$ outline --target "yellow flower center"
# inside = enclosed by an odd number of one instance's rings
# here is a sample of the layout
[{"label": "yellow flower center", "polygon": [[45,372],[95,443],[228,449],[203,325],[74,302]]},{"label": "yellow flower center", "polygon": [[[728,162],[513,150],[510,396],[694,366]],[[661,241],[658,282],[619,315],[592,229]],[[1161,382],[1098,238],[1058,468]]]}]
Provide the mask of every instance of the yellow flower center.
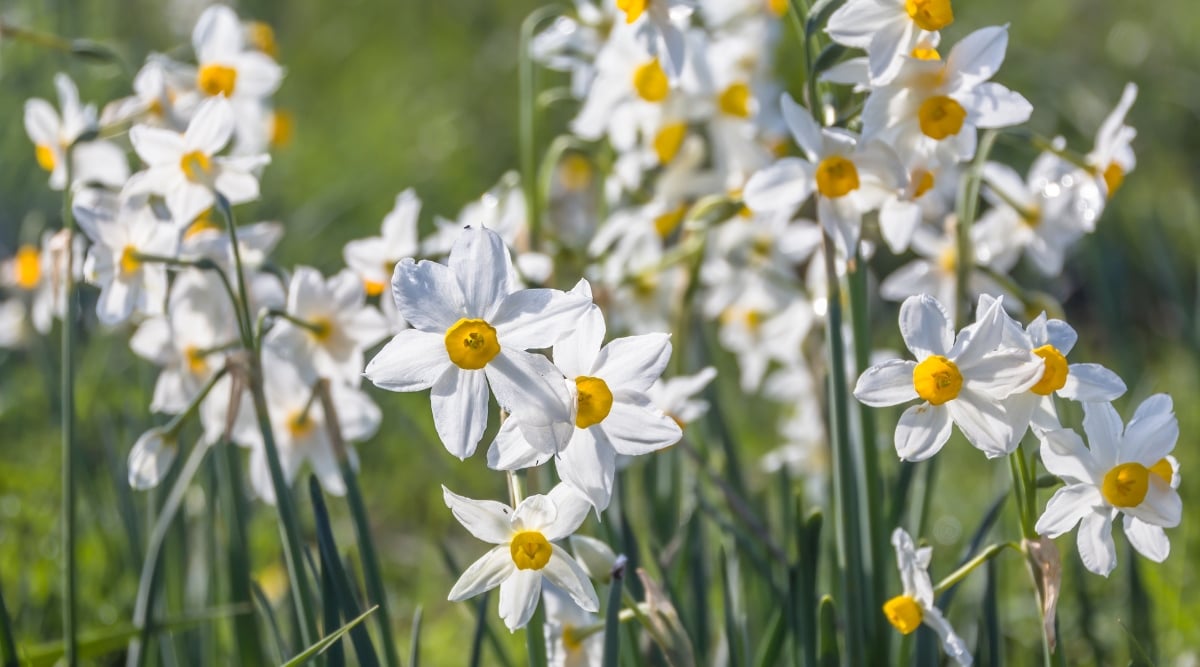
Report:
[{"label": "yellow flower center", "polygon": [[1108,194],[1111,197],[1121,185],[1124,179],[1125,173],[1122,167],[1115,162],[1111,162],[1104,170],[1102,176],[1107,188]]},{"label": "yellow flower center", "polygon": [[206,231],[221,231],[221,226],[213,217],[214,209],[210,207],[200,214],[188,227],[184,233],[184,239],[190,239]]},{"label": "yellow flower center", "polygon": [[217,64],[207,64],[199,68],[197,75],[197,87],[204,93],[210,96],[223,95],[227,97],[234,92],[237,76],[237,70],[228,66]]},{"label": "yellow flower center", "polygon": [[543,534],[538,531],[521,531],[513,535],[510,545],[512,559],[517,568],[523,570],[539,570],[546,566],[552,554],[552,547]]},{"label": "yellow flower center", "polygon": [[619,10],[626,12],[626,23],[633,23],[644,13],[651,0],[617,0],[616,4]]},{"label": "yellow flower center", "polygon": [[923,610],[919,603],[911,596],[901,595],[888,600],[883,606],[883,611],[888,621],[900,632],[905,635],[912,633],[920,626],[923,619]]},{"label": "yellow flower center", "polygon": [[781,17],[788,11],[789,5],[789,0],[767,0],[767,8],[775,15]]},{"label": "yellow flower center", "polygon": [[189,371],[195,375],[199,375],[205,373],[208,367],[204,351],[194,346],[187,346],[184,351],[185,360]]},{"label": "yellow flower center", "polygon": [[1131,462],[1118,465],[1107,472],[1103,479],[1101,489],[1104,497],[1112,506],[1120,508],[1136,507],[1141,504],[1148,493],[1150,469],[1139,463]]},{"label": "yellow flower center", "polygon": [[685,216],[687,209],[686,204],[682,204],[673,210],[656,217],[654,221],[655,230],[661,238],[665,239],[681,224]]},{"label": "yellow flower center", "polygon": [[271,114],[271,123],[270,144],[275,147],[281,147],[290,143],[294,133],[295,122],[294,117],[289,111],[277,109]]},{"label": "yellow flower center", "polygon": [[45,144],[37,144],[35,147],[35,155],[38,165],[44,170],[51,173],[55,168],[57,162],[54,149],[50,146]]},{"label": "yellow flower center", "polygon": [[131,245],[125,247],[121,254],[119,262],[119,268],[122,275],[129,275],[139,270],[142,263],[138,256],[137,249]]},{"label": "yellow flower center", "polygon": [[569,652],[575,652],[581,649],[583,644],[584,639],[577,636],[578,630],[574,625],[563,625],[562,635],[561,635],[564,648]]},{"label": "yellow flower center", "polygon": [[558,177],[562,187],[571,192],[579,192],[590,186],[594,176],[594,172],[591,162],[584,156],[578,153],[570,152],[559,163]]},{"label": "yellow flower center", "polygon": [[921,60],[941,61],[940,55],[936,48],[926,45],[919,45],[912,50],[910,54],[912,57]]},{"label": "yellow flower center", "polygon": [[1149,468],[1150,472],[1158,476],[1167,483],[1170,484],[1174,474],[1174,471],[1168,459],[1164,458],[1161,459]]},{"label": "yellow flower center", "polygon": [[189,181],[196,183],[201,183],[205,181],[210,173],[212,165],[209,156],[202,152],[197,150],[184,154],[181,159],[180,165],[183,172]]},{"label": "yellow flower center", "polygon": [[633,75],[633,85],[638,96],[648,102],[660,102],[666,98],[669,92],[669,83],[666,73],[662,68],[658,58],[654,58],[650,61],[637,67]]},{"label": "yellow flower center", "polygon": [[295,412],[289,416],[287,423],[288,430],[294,440],[302,439],[311,433],[316,426],[315,422],[311,419],[306,410],[302,410]]},{"label": "yellow flower center", "polygon": [[960,103],[947,96],[940,95],[928,98],[920,106],[918,110],[918,117],[921,131],[927,136],[936,140],[941,140],[957,134],[962,128],[967,113]]},{"label": "yellow flower center", "polygon": [[946,247],[939,255],[937,259],[938,266],[944,273],[954,273],[957,269],[958,259],[957,248],[951,245]]},{"label": "yellow flower center", "polygon": [[601,423],[608,415],[611,410],[613,402],[613,396],[604,379],[593,377],[581,376],[576,378],[577,398],[577,411],[576,424],[578,428],[586,428]]},{"label": "yellow flower center", "polygon": [[915,185],[912,198],[917,199],[921,197],[933,188],[935,184],[935,178],[932,172],[924,169],[916,169],[912,175],[912,180]]},{"label": "yellow flower center", "polygon": [[319,342],[323,342],[328,340],[332,336],[334,329],[332,322],[327,318],[317,318],[310,321],[311,331],[315,339]]},{"label": "yellow flower center", "polygon": [[920,397],[934,405],[941,405],[957,397],[962,387],[963,378],[955,363],[943,356],[933,355],[920,362],[915,368],[913,374],[914,387]]},{"label": "yellow flower center", "polygon": [[365,293],[369,296],[372,297],[381,295],[386,288],[386,283],[368,279],[363,280]]},{"label": "yellow flower center", "polygon": [[39,284],[42,272],[39,249],[33,246],[26,245],[19,248],[14,259],[15,286],[25,290],[32,290]]},{"label": "yellow flower center", "polygon": [[951,24],[954,18],[950,0],[906,0],[905,7],[908,14],[921,29],[928,31],[937,31]]},{"label": "yellow flower center", "polygon": [[687,124],[682,122],[665,124],[654,137],[653,146],[660,164],[666,165],[675,159],[678,153],[687,132]]},{"label": "yellow flower center", "polygon": [[464,319],[459,320],[446,331],[445,338],[445,345],[451,361],[462,369],[469,370],[483,369],[500,351],[495,329],[483,319]]},{"label": "yellow flower center", "polygon": [[723,113],[740,118],[748,118],[750,114],[750,89],[747,84],[738,82],[731,85],[722,92],[718,99],[718,106]]},{"label": "yellow flower center", "polygon": [[250,44],[261,52],[276,58],[278,54],[278,46],[273,28],[267,23],[260,21],[250,21],[247,26],[247,37]]},{"label": "yellow flower center", "polygon": [[857,189],[860,184],[856,166],[852,161],[840,156],[832,156],[822,160],[817,166],[816,175],[817,188],[820,194],[829,198],[839,198]]},{"label": "yellow flower center", "polygon": [[1042,378],[1029,390],[1037,394],[1046,396],[1062,388],[1065,384],[1069,370],[1065,357],[1058,349],[1051,345],[1043,345],[1032,352],[1044,360],[1045,369]]}]

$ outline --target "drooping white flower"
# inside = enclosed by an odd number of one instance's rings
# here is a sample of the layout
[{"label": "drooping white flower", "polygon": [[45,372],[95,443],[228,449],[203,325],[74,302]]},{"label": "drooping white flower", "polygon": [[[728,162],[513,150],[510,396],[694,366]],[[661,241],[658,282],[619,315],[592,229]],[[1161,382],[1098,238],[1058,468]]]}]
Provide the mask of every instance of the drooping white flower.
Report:
[{"label": "drooping white flower", "polygon": [[582,524],[590,508],[587,499],[566,484],[558,484],[546,495],[531,495],[522,500],[515,509],[499,502],[467,499],[443,488],[445,502],[459,522],[478,539],[497,545],[466,569],[449,593],[448,600],[460,601],[500,586],[499,614],[511,632],[525,626],[533,615],[542,593],[543,581],[547,580],[571,597],[572,601],[585,611],[596,612],[600,606],[594,587],[581,567],[569,553],[555,542],[568,537]]},{"label": "drooping white flower", "polygon": [[72,184],[93,182],[116,188],[121,187],[129,176],[129,168],[124,151],[109,141],[76,142],[84,133],[96,129],[96,110],[94,105],[81,105],[77,87],[69,77],[60,73],[55,76],[55,83],[62,111],[61,116],[48,101],[38,98],[30,99],[25,103],[24,120],[26,131],[35,145],[35,155],[38,165],[50,174],[50,187],[55,190],[62,190],[67,184],[68,156],[70,160],[70,175]]},{"label": "drooping white flower", "polygon": [[[511,470],[538,465],[553,457],[561,479],[587,496],[598,512],[608,507],[615,480],[617,455],[636,456],[654,452],[677,442],[683,436],[679,424],[652,405],[646,393],[661,374],[670,358],[671,348],[667,334],[647,334],[616,339],[601,347],[606,331],[603,316],[597,306],[592,305],[578,323],[575,331],[554,345],[554,359],[571,389],[575,429],[568,443],[560,451],[548,450],[526,441],[519,427],[503,425],[488,452],[488,465],[494,469]],[[575,292],[590,297],[590,288],[582,280]]]},{"label": "drooping white flower", "polygon": [[1116,565],[1116,551],[1111,535],[1112,523],[1118,515],[1123,515],[1123,528],[1130,543],[1139,553],[1156,562],[1162,562],[1169,555],[1170,543],[1163,529],[1178,525],[1181,519],[1182,501],[1176,489],[1176,465],[1170,456],[1180,433],[1170,396],[1158,393],[1142,402],[1126,426],[1110,403],[1084,403],[1084,429],[1089,446],[1071,429],[1063,429],[1040,432],[1041,456],[1046,469],[1063,479],[1066,485],[1055,492],[1035,527],[1038,533],[1053,538],[1068,532],[1078,524],[1077,543],[1080,556],[1088,570],[1107,577]]},{"label": "drooping white flower", "polygon": [[102,288],[96,308],[100,321],[109,326],[123,322],[136,312],[143,315],[159,315],[164,312],[167,289],[167,266],[144,256],[174,258],[178,245],[178,237],[172,226],[158,219],[149,206],[125,205],[118,209],[114,217],[109,217],[112,211],[88,206],[75,206],[75,213],[80,227],[93,242],[85,261],[84,276],[87,281]]},{"label": "drooping white flower", "polygon": [[126,190],[130,193],[153,193],[164,197],[175,224],[182,229],[215,204],[215,192],[219,192],[233,205],[259,198],[259,184],[253,172],[270,162],[268,155],[240,156],[218,156],[228,143],[234,129],[234,111],[229,102],[220,95],[202,102],[184,133],[143,125],[134,126],[130,131],[130,139],[135,150],[148,167],[131,178]]},{"label": "drooping white flower", "polygon": [[866,50],[870,83],[877,86],[886,84],[896,77],[905,58],[916,55],[923,44],[931,42],[936,46],[939,31],[952,23],[954,19],[951,0],[849,0],[830,16],[826,30],[832,40],[843,45]]},{"label": "drooping white flower", "polygon": [[414,327],[398,334],[368,363],[365,374],[376,386],[393,391],[417,391],[429,388],[436,429],[448,451],[462,459],[473,454],[488,420],[488,386],[502,408],[510,412],[526,439],[544,451],[557,451],[570,437],[573,425],[571,400],[561,374],[546,357],[525,351],[550,347],[571,330],[590,303],[586,298],[550,289],[512,290],[509,253],[498,234],[480,227],[464,229],[449,256],[448,265],[405,259],[398,264],[391,284],[399,313]]},{"label": "drooping white flower", "polygon": [[159,427],[150,428],[140,436],[129,452],[127,465],[129,486],[135,490],[146,490],[158,486],[169,470],[176,457],[178,448],[176,436]]},{"label": "drooping white flower", "polygon": [[1135,128],[1125,124],[1125,119],[1137,96],[1138,89],[1136,84],[1131,82],[1126,84],[1119,102],[1098,130],[1093,149],[1085,158],[1088,163],[1101,178],[1106,187],[1107,196],[1111,197],[1121,185],[1125,177],[1136,167],[1136,158],[1131,145],[1137,133]]},{"label": "drooping white flower", "polygon": [[291,354],[309,358],[320,375],[354,386],[360,383],[365,350],[384,339],[389,334],[389,326],[379,310],[365,303],[366,295],[361,280],[348,268],[326,279],[316,269],[301,266],[294,271],[288,291],[286,312],[291,319],[281,319],[266,337],[268,343]]},{"label": "drooping white flower", "polygon": [[892,535],[892,543],[896,551],[898,567],[904,593],[887,601],[883,606],[884,613],[890,623],[900,632],[906,635],[912,633],[922,624],[927,625],[937,633],[947,654],[964,667],[969,667],[974,661],[964,641],[956,634],[946,618],[935,605],[933,587],[928,571],[932,554],[932,547],[916,548],[911,536],[901,528],[896,528]]},{"label": "drooping white flower", "polygon": [[938,301],[927,295],[909,297],[900,307],[901,336],[918,361],[896,359],[874,366],[863,373],[854,390],[855,397],[866,405],[876,407],[891,406],[919,398],[924,402],[906,410],[900,418],[895,435],[895,446],[901,459],[914,461],[927,459],[940,451],[950,436],[951,423],[955,423],[971,443],[991,458],[1011,453],[1014,430],[1027,428],[1027,424],[1013,424],[1014,417],[1002,408],[999,401],[1033,386],[1042,376],[1044,363],[1027,349],[1001,348],[1004,327],[1001,301],[997,300],[985,309],[978,321],[955,336],[947,313]]}]

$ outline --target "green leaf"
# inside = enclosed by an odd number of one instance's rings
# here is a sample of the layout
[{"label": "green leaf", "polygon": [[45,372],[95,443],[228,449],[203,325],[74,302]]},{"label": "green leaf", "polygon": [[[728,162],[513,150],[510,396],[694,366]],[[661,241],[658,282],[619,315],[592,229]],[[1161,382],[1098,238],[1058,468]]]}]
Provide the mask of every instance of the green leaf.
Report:
[{"label": "green leaf", "polygon": [[605,621],[603,657],[603,667],[617,667],[619,662],[620,640],[620,612],[622,604],[622,596],[625,577],[626,560],[624,556],[619,556],[612,570],[609,594],[605,614]]},{"label": "green leaf", "polygon": [[410,667],[419,667],[420,642],[419,641],[423,615],[421,606],[417,606],[415,610],[412,624],[411,637],[411,643],[409,659],[409,663]]},{"label": "green leaf", "polygon": [[833,598],[826,594],[821,600],[818,613],[819,619],[819,644],[818,648],[819,666],[824,667],[838,667],[841,661],[838,645],[836,611]]},{"label": "green leaf", "polygon": [[331,646],[340,640],[345,634],[359,625],[379,607],[373,606],[356,618],[341,627],[331,634],[323,638],[298,655],[285,663],[282,667],[297,667],[304,664],[308,661],[324,652]]}]

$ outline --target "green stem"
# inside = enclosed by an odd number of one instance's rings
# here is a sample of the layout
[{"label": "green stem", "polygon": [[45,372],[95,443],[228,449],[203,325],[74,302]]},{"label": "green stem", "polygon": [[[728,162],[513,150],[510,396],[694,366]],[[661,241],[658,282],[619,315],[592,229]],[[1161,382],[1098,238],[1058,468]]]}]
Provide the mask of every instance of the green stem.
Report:
[{"label": "green stem", "polygon": [[[227,554],[230,571],[230,593],[234,604],[251,606],[253,602],[253,584],[250,573],[249,544],[246,533],[246,526],[250,518],[241,489],[241,467],[237,449],[233,443],[224,439],[216,445],[220,450],[217,472],[221,507],[228,533]],[[235,633],[241,664],[261,664],[267,662],[267,658],[261,645],[256,614],[248,614],[234,620]]]},{"label": "green stem", "polygon": [[534,613],[525,629],[529,667],[547,667],[548,662],[544,634],[544,623],[545,615],[544,604],[539,600]]},{"label": "green stem", "polygon": [[936,584],[934,591],[935,595],[943,592],[961,581],[980,565],[995,557],[1005,549],[1010,548],[1019,552],[1021,548],[1019,544],[1011,542],[993,544],[986,548],[976,556]]},{"label": "green stem", "polygon": [[74,338],[78,307],[74,271],[74,240],[76,228],[71,208],[71,185],[70,152],[68,150],[62,215],[67,236],[64,270],[65,307],[61,340],[61,381],[62,489],[63,497],[62,516],[63,542],[62,579],[64,591],[62,607],[65,660],[69,667],[74,667],[78,662],[77,625],[76,506],[76,460],[78,453],[75,444],[75,389]]},{"label": "green stem", "polygon": [[832,456],[835,527],[841,594],[838,599],[844,601],[846,638],[845,643],[849,664],[865,664],[864,654],[866,639],[862,622],[865,618],[862,551],[860,542],[858,496],[853,447],[850,434],[846,366],[846,348],[842,333],[843,319],[840,285],[835,263],[836,248],[832,238],[827,233],[823,237],[828,301],[826,323],[830,369],[828,390],[832,427]]},{"label": "green stem", "polygon": [[527,207],[531,249],[538,250],[541,234],[541,203],[538,191],[538,183],[536,151],[536,127],[535,122],[537,105],[536,70],[529,48],[538,26],[546,19],[560,12],[559,7],[549,6],[533,11],[523,22],[520,30],[518,83],[519,87],[519,128],[522,181]]},{"label": "green stem", "polygon": [[[255,338],[249,330],[243,330],[243,343],[250,352],[250,366],[247,380],[251,393],[276,498],[276,506],[283,535],[283,550],[292,590],[292,597],[300,621],[301,638],[304,645],[311,645],[318,636],[316,621],[312,613],[315,608],[304,566],[299,520],[283,470],[272,428],[264,389],[261,350],[255,348]],[[227,225],[234,257],[234,269],[240,298],[237,306],[241,312],[241,321],[250,322],[248,295],[236,232],[236,224],[228,200],[221,194],[215,192],[216,204]]]},{"label": "green stem", "polygon": [[972,164],[962,178],[958,197],[956,235],[956,302],[953,309],[956,327],[961,328],[967,324],[970,310],[970,276],[975,263],[971,230],[978,213],[978,202],[983,168],[995,142],[997,134],[996,130],[988,130],[982,135]]}]

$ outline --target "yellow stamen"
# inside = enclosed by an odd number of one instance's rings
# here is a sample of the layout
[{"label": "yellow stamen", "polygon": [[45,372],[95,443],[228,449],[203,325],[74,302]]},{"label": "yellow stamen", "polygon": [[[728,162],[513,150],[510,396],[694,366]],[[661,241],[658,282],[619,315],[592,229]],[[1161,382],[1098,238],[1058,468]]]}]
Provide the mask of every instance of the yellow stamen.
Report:
[{"label": "yellow stamen", "polygon": [[1065,384],[1069,370],[1065,357],[1058,349],[1051,345],[1043,345],[1032,352],[1044,360],[1045,369],[1042,378],[1029,390],[1037,394],[1046,396],[1062,388]]},{"label": "yellow stamen", "polygon": [[142,262],[137,255],[137,249],[133,246],[126,246],[122,251],[119,262],[119,268],[122,275],[129,275],[139,270],[141,266]]},{"label": "yellow stamen", "polygon": [[578,630],[574,625],[564,624],[561,637],[564,647],[569,652],[575,652],[582,648],[583,643],[583,639],[576,636]]},{"label": "yellow stamen", "polygon": [[247,40],[253,47],[274,58],[278,56],[278,45],[273,28],[267,23],[260,21],[252,21],[247,24]]},{"label": "yellow stamen", "polygon": [[40,253],[37,247],[26,245],[19,248],[13,261],[16,287],[26,290],[32,290],[39,284],[42,272]]},{"label": "yellow stamen", "polygon": [[577,397],[577,411],[576,424],[578,428],[586,428],[601,423],[608,415],[611,410],[613,402],[613,396],[605,381],[601,378],[581,376],[576,378]]},{"label": "yellow stamen", "polygon": [[617,0],[616,4],[619,10],[623,11],[626,15],[626,23],[634,23],[645,11],[651,0]]},{"label": "yellow stamen", "polygon": [[312,326],[311,332],[316,340],[320,342],[326,341],[332,336],[334,329],[332,322],[327,318],[317,318],[309,322]]},{"label": "yellow stamen", "polygon": [[1101,490],[1104,497],[1114,507],[1122,508],[1135,507],[1141,504],[1147,495],[1151,470],[1140,463],[1132,462],[1118,465],[1107,472],[1103,479]]},{"label": "yellow stamen", "polygon": [[522,531],[513,535],[510,545],[512,559],[517,568],[523,570],[539,570],[546,566],[552,554],[552,546],[540,531]]},{"label": "yellow stamen", "polygon": [[387,286],[386,283],[368,279],[363,280],[364,286],[364,290],[369,297],[373,297],[378,296],[383,293]]},{"label": "yellow stamen", "polygon": [[748,118],[751,113],[750,107],[751,91],[747,84],[738,82],[731,85],[722,92],[718,99],[718,107],[723,113],[740,118]]},{"label": "yellow stamen", "polygon": [[187,346],[184,351],[184,355],[188,370],[195,375],[200,375],[206,372],[208,367],[204,351],[194,346]]},{"label": "yellow stamen", "polygon": [[919,603],[912,597],[907,595],[901,595],[888,600],[883,606],[883,611],[888,621],[900,632],[905,635],[912,633],[920,626],[923,619],[923,610]]},{"label": "yellow stamen", "polygon": [[209,63],[199,68],[197,75],[197,87],[204,93],[210,96],[223,95],[228,97],[234,92],[237,76],[237,70],[229,66]]},{"label": "yellow stamen", "polygon": [[918,117],[921,131],[927,136],[936,140],[941,140],[947,137],[956,135],[961,129],[966,117],[966,112],[962,105],[948,96],[940,95],[928,98],[920,106],[918,110]]},{"label": "yellow stamen", "polygon": [[289,432],[294,440],[299,440],[311,433],[316,426],[314,420],[310,418],[306,411],[298,411],[291,414],[287,421],[287,427]]},{"label": "yellow stamen", "polygon": [[199,150],[189,152],[182,156],[180,165],[182,170],[189,181],[196,183],[201,183],[205,182],[211,171],[211,160],[208,155]]},{"label": "yellow stamen", "polygon": [[951,24],[954,18],[950,0],[906,0],[905,7],[908,14],[921,29],[932,32],[940,30]]},{"label": "yellow stamen", "polygon": [[53,172],[57,163],[55,152],[51,146],[44,144],[37,144],[35,147],[35,155],[38,165],[44,170],[48,172]]},{"label": "yellow stamen", "polygon": [[220,231],[222,227],[213,217],[214,209],[210,207],[200,214],[188,227],[184,233],[184,239],[191,239],[205,231]]},{"label": "yellow stamen", "polygon": [[941,59],[940,55],[936,48],[926,45],[921,45],[913,48],[910,54],[914,59],[925,60],[940,61]]},{"label": "yellow stamen", "polygon": [[817,191],[822,195],[829,198],[839,198],[859,188],[860,182],[855,164],[850,160],[840,156],[832,156],[822,160],[817,166],[816,175]]},{"label": "yellow stamen", "polygon": [[293,114],[286,110],[277,109],[272,112],[271,121],[270,145],[277,147],[281,147],[290,143],[294,134],[295,123]]},{"label": "yellow stamen", "polygon": [[475,370],[484,368],[500,351],[495,329],[483,319],[463,319],[459,320],[446,331],[445,344],[450,360],[462,369]]},{"label": "yellow stamen", "polygon": [[673,161],[679,151],[687,132],[687,124],[683,122],[665,124],[657,133],[654,138],[653,145],[660,164],[665,165]]},{"label": "yellow stamen", "polygon": [[682,222],[685,216],[687,209],[686,204],[682,204],[673,210],[656,217],[654,221],[655,230],[661,238],[666,239]]},{"label": "yellow stamen", "polygon": [[914,368],[913,377],[914,387],[919,396],[934,405],[941,405],[957,397],[962,387],[963,378],[956,364],[943,356],[933,355],[921,362]]},{"label": "yellow stamen", "polygon": [[912,175],[912,181],[915,185],[913,195],[913,199],[917,199],[921,197],[933,188],[935,184],[935,178],[932,172],[924,169],[916,169]]},{"label": "yellow stamen", "polygon": [[589,159],[578,153],[572,152],[566,154],[559,163],[558,178],[563,188],[572,192],[580,192],[591,185],[594,175],[594,170]]},{"label": "yellow stamen", "polygon": [[789,0],[767,0],[767,8],[775,15],[781,17],[788,11],[789,5]]},{"label": "yellow stamen", "polygon": [[950,245],[944,248],[937,259],[938,265],[941,270],[946,273],[955,273],[957,269],[958,259],[957,247]]},{"label": "yellow stamen", "polygon": [[1104,170],[1102,176],[1108,192],[1110,198],[1117,190],[1122,185],[1125,175],[1123,168],[1115,162],[1111,162]]},{"label": "yellow stamen", "polygon": [[1163,458],[1149,468],[1150,472],[1156,475],[1162,479],[1169,485],[1175,473],[1169,459]]},{"label": "yellow stamen", "polygon": [[633,85],[638,96],[645,101],[656,103],[665,99],[669,92],[669,80],[657,57],[650,61],[636,68],[633,75]]}]

